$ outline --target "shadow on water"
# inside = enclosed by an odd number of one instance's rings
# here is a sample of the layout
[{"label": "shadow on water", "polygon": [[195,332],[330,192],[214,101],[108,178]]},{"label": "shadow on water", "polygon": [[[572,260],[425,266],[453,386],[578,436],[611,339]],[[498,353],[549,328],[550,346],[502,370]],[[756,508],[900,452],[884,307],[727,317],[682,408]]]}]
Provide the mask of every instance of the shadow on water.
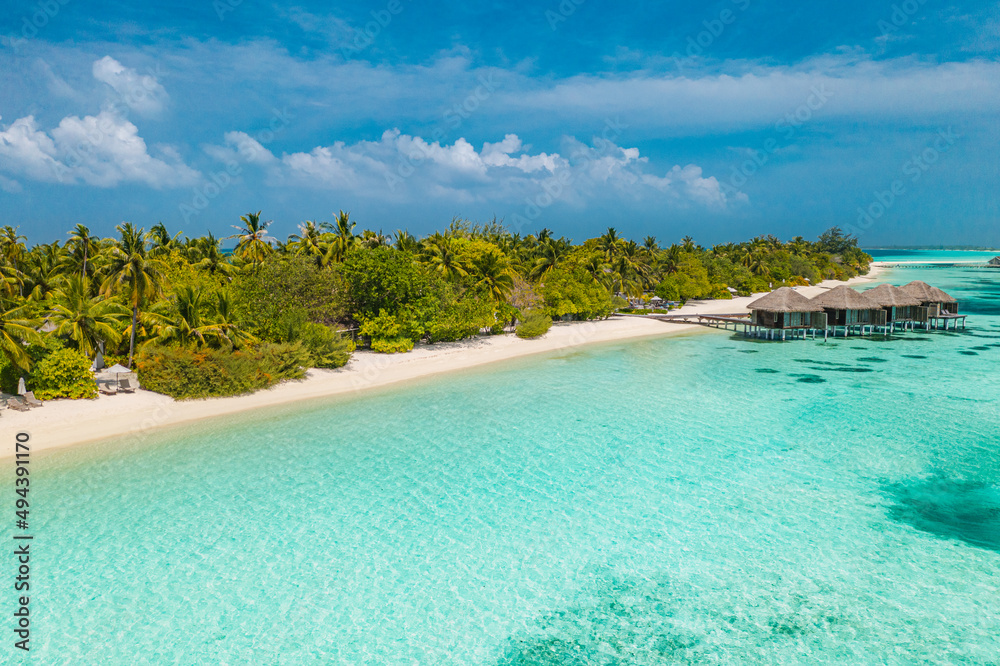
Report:
[{"label": "shadow on water", "polygon": [[765,374],[776,374],[780,372],[777,370],[766,368],[759,368],[754,370],[756,371],[754,372]]},{"label": "shadow on water", "polygon": [[1000,552],[1000,486],[979,482],[955,481],[940,477],[929,479],[906,482],[889,485],[883,488],[895,503],[888,510],[889,518],[942,538],[957,540],[978,547]]},{"label": "shadow on water", "polygon": [[860,357],[856,360],[863,362],[867,362],[882,363],[887,362],[887,359],[879,357]]},{"label": "shadow on water", "polygon": [[837,372],[860,373],[870,373],[875,371],[871,368],[863,367],[810,367],[807,369],[822,372]]},{"label": "shadow on water", "polygon": [[817,375],[809,374],[791,374],[790,372],[789,376],[797,379],[795,380],[802,383],[823,383],[827,381],[827,380]]},{"label": "shadow on water", "polygon": [[904,358],[915,359],[924,359],[928,358],[927,356],[923,355],[908,355],[904,354],[900,356]]}]

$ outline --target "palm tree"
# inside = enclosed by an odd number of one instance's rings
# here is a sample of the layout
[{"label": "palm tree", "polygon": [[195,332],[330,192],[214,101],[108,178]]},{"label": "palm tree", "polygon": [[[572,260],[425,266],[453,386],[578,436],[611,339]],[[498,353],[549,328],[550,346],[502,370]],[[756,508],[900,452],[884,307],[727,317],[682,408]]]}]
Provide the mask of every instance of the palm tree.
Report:
[{"label": "palm tree", "polygon": [[9,308],[5,306],[0,307],[0,350],[9,363],[23,370],[30,370],[31,361],[24,343],[35,344],[42,344],[41,336],[36,330],[38,323],[37,319],[31,318],[26,304]]},{"label": "palm tree", "polygon": [[332,261],[339,262],[343,261],[347,254],[355,245],[358,237],[354,234],[353,230],[356,226],[356,222],[350,220],[350,213],[340,210],[336,217],[336,221],[334,225],[326,225],[334,232],[334,238],[329,248],[330,258]]},{"label": "palm tree", "polygon": [[327,234],[323,232],[322,228],[313,221],[305,221],[299,227],[299,234],[289,235],[287,248],[296,254],[312,258],[321,268],[328,262],[328,244],[324,238]]},{"label": "palm tree", "polygon": [[212,275],[230,276],[237,268],[231,264],[220,248],[218,241],[210,231],[207,236],[193,240],[188,249],[189,259],[197,269],[205,271]]},{"label": "palm tree", "polygon": [[121,236],[110,249],[106,271],[107,275],[101,287],[103,295],[110,295],[116,291],[122,291],[132,310],[128,367],[132,366],[140,307],[149,299],[158,297],[162,292],[162,263],[148,253],[146,235],[143,229],[134,227],[131,223],[125,223],[116,227]]},{"label": "palm tree", "polygon": [[415,237],[407,231],[399,229],[395,232],[394,236],[395,240],[394,245],[396,249],[401,251],[415,253],[419,251],[419,243]]},{"label": "palm tree", "polygon": [[80,275],[83,279],[88,276],[88,262],[90,258],[98,253],[100,248],[97,237],[93,236],[87,226],[78,223],[75,227],[73,231],[69,232],[70,240],[68,243],[73,249],[73,254],[70,258],[79,259],[80,268]]},{"label": "palm tree", "polygon": [[476,287],[485,288],[497,303],[504,301],[515,285],[508,262],[496,251],[490,251],[476,258],[473,265],[475,272],[478,276]]},{"label": "palm tree", "polygon": [[182,234],[182,232],[178,232],[171,237],[164,224],[161,222],[153,226],[150,230],[151,251],[155,253],[166,252],[179,247],[178,239]]},{"label": "palm tree", "polygon": [[617,254],[621,244],[621,240],[618,235],[615,227],[609,227],[606,233],[599,237],[597,246],[604,254],[606,261],[612,261]]},{"label": "palm tree", "polygon": [[64,276],[63,266],[67,263],[65,249],[61,247],[57,241],[53,243],[35,246],[26,256],[24,260],[24,286],[28,288],[28,300],[42,301],[50,296]]},{"label": "palm tree", "polygon": [[62,287],[54,293],[54,302],[48,312],[47,319],[56,326],[55,334],[69,337],[76,342],[80,352],[89,357],[93,355],[101,342],[117,345],[121,339],[120,329],[123,320],[127,315],[127,309],[104,296],[90,297],[90,281],[75,274],[66,280]]},{"label": "palm tree", "polygon": [[425,240],[422,254],[420,260],[434,271],[438,273],[447,280],[451,280],[468,275],[469,267],[468,262],[455,250],[456,242],[450,237],[438,234]]},{"label": "palm tree", "polygon": [[529,272],[529,277],[537,281],[542,279],[549,271],[555,268],[559,260],[563,254],[563,250],[561,245],[557,243],[548,242],[540,247],[539,254]]},{"label": "palm tree", "polygon": [[155,336],[148,343],[165,344],[176,343],[182,346],[205,346],[210,338],[223,342],[230,342],[223,329],[218,323],[210,320],[204,288],[197,288],[187,285],[176,292],[173,302],[162,304],[160,311],[153,311],[146,314],[146,319]]},{"label": "palm tree", "polygon": [[694,252],[696,248],[692,236],[686,236],[682,238],[682,247],[685,252]]},{"label": "palm tree", "polygon": [[[5,273],[5,277],[12,277],[20,276],[21,272],[20,262],[22,261],[27,251],[24,242],[27,240],[25,236],[18,233],[19,227],[12,227],[8,225],[4,227],[0,232],[0,253],[5,261],[12,268]],[[18,293],[23,296],[23,286],[16,278],[14,282],[18,285]]]},{"label": "palm tree", "polygon": [[272,221],[261,222],[260,218],[261,210],[256,213],[248,213],[241,217],[242,225],[231,225],[240,232],[226,238],[229,239],[239,239],[235,253],[242,258],[251,260],[256,271],[264,259],[272,250],[273,239],[267,236],[267,228],[271,225]]}]

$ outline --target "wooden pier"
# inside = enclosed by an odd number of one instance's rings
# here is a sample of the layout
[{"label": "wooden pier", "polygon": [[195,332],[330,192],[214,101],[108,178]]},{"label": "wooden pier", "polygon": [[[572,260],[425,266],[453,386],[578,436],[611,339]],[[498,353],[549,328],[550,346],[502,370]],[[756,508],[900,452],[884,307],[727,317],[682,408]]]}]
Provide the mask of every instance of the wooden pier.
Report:
[{"label": "wooden pier", "polygon": [[646,315],[621,313],[617,316],[628,316],[659,320],[668,323],[692,324],[742,333],[743,337],[780,341],[801,340],[835,337],[889,335],[895,332],[915,331],[919,329],[930,330],[949,330],[949,321],[952,330],[957,329],[961,321],[961,328],[965,328],[966,315],[941,315],[928,317],[927,322],[920,322],[907,320],[889,322],[884,325],[858,324],[835,326],[824,328],[797,328],[775,329],[754,324],[749,313],[692,314],[650,314]]}]

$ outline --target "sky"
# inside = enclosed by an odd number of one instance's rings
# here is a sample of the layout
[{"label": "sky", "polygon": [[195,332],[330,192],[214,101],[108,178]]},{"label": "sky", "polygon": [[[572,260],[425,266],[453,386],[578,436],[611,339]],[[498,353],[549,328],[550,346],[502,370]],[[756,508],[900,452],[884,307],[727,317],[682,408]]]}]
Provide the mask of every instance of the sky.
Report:
[{"label": "sky", "polygon": [[32,243],[62,240],[77,222],[107,236],[124,220],[147,228],[159,222],[188,236],[231,233],[241,214],[259,211],[282,239],[306,220],[329,221],[342,208],[364,228],[421,235],[446,227],[455,216],[486,223],[495,217],[523,236],[545,227],[578,242],[614,226],[627,237],[655,236],[664,244],[688,235],[707,245],[767,234],[813,238],[835,224],[858,236],[863,246],[1000,245],[1000,3],[905,0],[654,2],[615,3],[592,0],[470,2],[397,0],[278,3],[254,0],[142,3],[107,0],[2,1],[0,15],[0,225],[17,225]]}]

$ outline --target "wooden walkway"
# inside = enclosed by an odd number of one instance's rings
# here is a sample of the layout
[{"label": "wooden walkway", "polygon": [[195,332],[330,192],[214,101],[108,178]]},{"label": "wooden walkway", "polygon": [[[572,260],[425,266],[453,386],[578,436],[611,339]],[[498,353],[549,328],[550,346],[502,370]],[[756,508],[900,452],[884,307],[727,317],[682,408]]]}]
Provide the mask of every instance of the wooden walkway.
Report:
[{"label": "wooden walkway", "polygon": [[967,315],[955,314],[932,316],[925,324],[908,320],[892,322],[886,325],[858,324],[835,326],[822,329],[804,328],[772,329],[756,325],[751,321],[749,313],[687,314],[650,314],[646,315],[621,313],[617,316],[629,316],[654,319],[668,323],[692,324],[738,332],[742,329],[743,336],[770,340],[811,339],[856,335],[889,335],[899,327],[903,330],[922,328],[926,330],[948,329],[951,321],[951,328],[957,330],[960,321],[964,330]]}]

